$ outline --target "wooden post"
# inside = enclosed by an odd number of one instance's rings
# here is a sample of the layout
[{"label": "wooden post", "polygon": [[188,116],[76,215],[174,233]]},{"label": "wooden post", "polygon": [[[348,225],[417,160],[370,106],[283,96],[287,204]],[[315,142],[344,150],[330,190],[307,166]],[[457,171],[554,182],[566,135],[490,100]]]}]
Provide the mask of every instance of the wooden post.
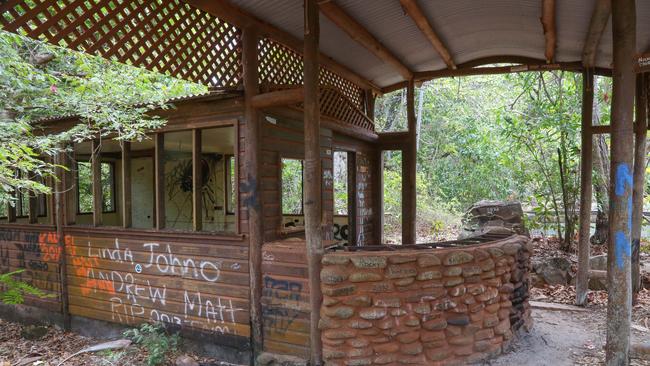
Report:
[{"label": "wooden post", "polygon": [[[28,217],[28,221],[31,225],[38,222],[38,198],[35,192],[29,191],[28,194],[28,204],[29,210]],[[31,175],[31,179],[35,179],[35,175]]]},{"label": "wooden post", "polygon": [[100,143],[100,139],[93,139],[91,146],[91,161],[92,183],[92,195],[93,217],[93,226],[102,226],[103,201],[101,178],[101,166]]},{"label": "wooden post", "polygon": [[415,95],[415,89],[414,80],[410,79],[407,86],[407,111],[408,133],[408,142],[403,150],[402,159],[402,245],[411,244],[416,243],[416,178],[416,143],[417,137],[416,124],[415,105],[414,101]]},{"label": "wooden post", "polygon": [[64,205],[65,199],[65,189],[64,170],[62,167],[66,165],[65,152],[60,152],[55,157],[55,162],[58,166],[55,169],[55,184],[53,196],[54,196],[54,206],[52,209],[52,215],[54,215],[57,235],[57,243],[58,249],[61,254],[58,261],[61,286],[60,285],[61,308],[63,319],[63,326],[64,330],[69,331],[71,327],[68,298],[67,270],[67,266],[65,242],[64,230],[65,220],[65,209]]},{"label": "wooden post", "polygon": [[635,80],[635,73],[633,68],[634,56],[636,52],[636,15],[635,0],[620,0],[612,2],[613,58],[613,86],[611,116],[611,161],[610,188],[612,193],[610,197],[610,218],[608,256],[608,297],[606,359],[606,365],[629,365],[630,330],[632,297],[631,286],[631,239],[633,184],[632,164],[633,160],[633,119]]},{"label": "wooden post", "polygon": [[131,173],[131,143],[125,140],[122,144],[122,220],[123,228],[130,228],[132,225],[132,196]]},{"label": "wooden post", "polygon": [[76,171],[77,167],[74,161],[73,156],[66,152],[63,157],[62,164],[69,169],[63,172],[64,188],[64,197],[65,201],[64,205],[64,219],[65,225],[72,225],[76,222],[77,204],[77,176]]},{"label": "wooden post", "polygon": [[640,243],[643,219],[643,203],[645,180],[646,156],[646,141],[648,124],[647,121],[647,97],[646,76],[643,74],[637,74],[636,91],[636,109],[635,140],[633,190],[632,234],[632,284],[633,292],[636,293],[641,290],[640,266]]},{"label": "wooden post", "polygon": [[192,185],[193,231],[202,231],[202,166],[201,162],[202,146],[201,129],[194,129],[192,132]]},{"label": "wooden post", "polygon": [[251,27],[243,29],[242,36],[242,44],[243,50],[242,55],[245,110],[244,141],[244,169],[247,184],[242,187],[243,205],[248,211],[249,251],[250,305],[252,345],[255,356],[261,353],[263,348],[262,310],[261,306],[262,288],[262,276],[261,272],[262,260],[262,248],[264,237],[263,216],[260,189],[260,160],[261,150],[260,127],[260,119],[257,109],[252,106],[252,98],[259,93],[258,56],[258,35],[256,29]]},{"label": "wooden post", "polygon": [[589,279],[588,275],[589,269],[590,247],[590,228],[592,193],[592,172],[593,162],[592,158],[593,142],[593,136],[591,132],[593,104],[593,73],[589,70],[585,70],[583,74],[581,140],[581,169],[580,192],[580,209],[578,255],[578,270],[576,282],[576,305],[585,305],[587,296]]},{"label": "wooden post", "polygon": [[321,177],[320,134],[319,85],[319,13],[317,0],[305,0],[304,4],[304,84],[305,88],[304,111],[305,165],[304,196],[304,205],[305,227],[310,296],[310,365],[322,365],[322,347],[319,328],[320,310],[322,299],[320,284],[320,277],[321,259],[323,255],[322,234],[322,200]]},{"label": "wooden post", "polygon": [[166,219],[165,216],[165,193],[164,170],[164,133],[156,133],[154,139],[154,156],[155,178],[155,225],[156,229],[160,230],[165,228]]}]

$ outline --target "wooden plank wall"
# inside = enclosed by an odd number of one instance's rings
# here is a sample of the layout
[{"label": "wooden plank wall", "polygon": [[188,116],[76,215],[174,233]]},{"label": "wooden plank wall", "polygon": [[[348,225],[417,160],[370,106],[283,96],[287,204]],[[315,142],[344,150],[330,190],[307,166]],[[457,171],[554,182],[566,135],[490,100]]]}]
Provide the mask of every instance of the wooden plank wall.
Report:
[{"label": "wooden plank wall", "polygon": [[291,238],[283,240],[264,244],[262,271],[263,275],[262,308],[264,331],[264,350],[268,352],[293,355],[308,358],[309,354],[309,289],[307,271],[305,243],[304,239]]},{"label": "wooden plank wall", "polygon": [[250,334],[249,319],[249,287],[248,242],[240,237],[221,237],[205,235],[186,235],[144,232],[138,233],[125,231],[117,233],[106,230],[75,228],[70,227],[65,229],[70,312],[73,315],[130,325],[135,325],[147,321],[161,321],[175,326],[188,333],[212,333],[215,340],[221,335],[244,337],[246,343]]},{"label": "wooden plank wall", "polygon": [[[304,159],[304,143],[303,120],[282,117],[274,115],[270,116],[274,123],[263,117],[262,126],[262,157],[261,190],[264,220],[264,236],[265,242],[273,241],[279,239],[282,225],[281,190],[281,158]],[[323,201],[325,232],[332,232],[331,228],[333,223],[332,157],[332,130],[321,128],[321,153],[323,164]]]},{"label": "wooden plank wall", "polygon": [[60,295],[61,287],[59,271],[59,262],[61,255],[58,245],[58,237],[53,227],[41,225],[13,225],[9,227],[0,227],[0,273],[6,273],[20,270],[24,271],[14,278],[25,282],[41,290],[52,297],[44,298],[38,298],[31,296],[25,297],[25,304],[40,307],[55,312],[61,313],[61,300]]}]

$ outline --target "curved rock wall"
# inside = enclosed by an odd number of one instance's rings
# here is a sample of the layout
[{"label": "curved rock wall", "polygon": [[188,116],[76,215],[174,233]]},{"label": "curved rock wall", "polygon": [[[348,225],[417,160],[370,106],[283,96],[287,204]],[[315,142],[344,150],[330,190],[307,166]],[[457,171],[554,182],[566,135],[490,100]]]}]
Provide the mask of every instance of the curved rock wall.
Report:
[{"label": "curved rock wall", "polygon": [[516,331],[523,327],[528,330],[532,325],[528,300],[528,277],[532,247],[527,236],[514,236],[507,239],[478,245],[442,249],[346,252],[329,253],[324,256],[321,274],[323,297],[320,324],[325,357],[327,365],[363,365],[396,363],[409,364],[456,364],[477,361],[499,354],[509,343]]}]

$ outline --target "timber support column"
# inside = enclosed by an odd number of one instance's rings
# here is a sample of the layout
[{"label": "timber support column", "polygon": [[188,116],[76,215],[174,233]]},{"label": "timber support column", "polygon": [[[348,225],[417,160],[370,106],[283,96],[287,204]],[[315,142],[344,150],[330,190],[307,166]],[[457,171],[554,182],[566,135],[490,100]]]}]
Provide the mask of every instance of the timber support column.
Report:
[{"label": "timber support column", "polygon": [[65,199],[66,181],[63,179],[64,175],[64,167],[66,163],[65,153],[61,152],[54,156],[54,161],[56,165],[55,174],[58,179],[55,179],[54,200],[54,210],[55,224],[57,236],[57,245],[60,255],[58,260],[60,281],[61,287],[60,293],[61,299],[61,309],[63,317],[63,328],[67,331],[71,330],[71,320],[69,310],[68,288],[67,277],[67,256],[65,244],[65,235],[64,231],[65,219],[65,209],[64,205]]},{"label": "timber support column", "polygon": [[633,68],[634,56],[636,52],[636,15],[635,0],[620,0],[612,2],[613,58],[613,86],[611,116],[611,131],[610,218],[608,253],[608,295],[606,361],[606,365],[629,365],[630,330],[632,299],[631,272],[631,231],[632,221],[633,175],[632,171],[634,134],[633,123],[635,80],[635,73]]},{"label": "timber support column", "polygon": [[263,219],[259,177],[260,167],[260,123],[258,111],[252,104],[252,98],[259,93],[258,58],[258,36],[255,30],[251,28],[245,28],[242,34],[243,60],[243,76],[245,107],[245,128],[244,167],[247,183],[242,190],[244,197],[242,202],[248,213],[249,247],[250,302],[251,330],[253,353],[254,358],[263,351],[262,310],[261,308],[262,286],[261,272],[262,260],[263,228]]},{"label": "timber support column", "polygon": [[310,298],[310,365],[322,365],[322,346],[320,337],[321,333],[318,327],[322,297],[320,282],[321,259],[323,255],[322,232],[322,202],[320,140],[319,77],[319,12],[317,0],[305,0],[304,5],[304,86],[305,90],[304,103],[304,137],[305,141],[304,194],[304,212]]},{"label": "timber support column", "polygon": [[414,101],[415,95],[415,88],[414,81],[412,78],[408,81],[407,90],[407,112],[408,134],[408,140],[402,154],[402,244],[416,244],[416,176],[417,148],[416,144],[417,138],[416,124],[415,105]]},{"label": "timber support column", "polygon": [[645,74],[637,74],[636,101],[635,147],[634,166],[634,178],[632,224],[632,287],[635,294],[639,292],[641,288],[640,267],[640,242],[643,219],[643,204],[646,161],[646,141],[648,125],[647,120],[647,79]]},{"label": "timber support column", "polygon": [[592,70],[588,69],[583,72],[582,109],[581,136],[581,164],[579,230],[578,257],[578,269],[576,283],[576,305],[585,305],[588,291],[589,274],[590,242],[590,226],[592,194],[592,173],[593,161],[592,157],[593,143],[593,136],[591,131],[593,111],[593,98],[594,94],[593,85],[593,75]]}]

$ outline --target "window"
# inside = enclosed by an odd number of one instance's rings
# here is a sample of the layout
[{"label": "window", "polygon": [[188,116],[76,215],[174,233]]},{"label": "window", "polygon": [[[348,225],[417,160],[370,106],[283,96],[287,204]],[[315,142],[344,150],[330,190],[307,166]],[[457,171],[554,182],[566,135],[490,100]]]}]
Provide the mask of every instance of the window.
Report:
[{"label": "window", "polygon": [[334,189],[334,215],[348,215],[348,206],[349,202],[348,197],[348,153],[344,151],[335,151],[333,155],[333,173],[334,177],[333,181]]},{"label": "window", "polygon": [[[93,213],[92,168],[90,162],[77,162],[78,202],[78,213],[82,214]],[[100,182],[102,189],[102,212],[106,213],[115,212],[115,165],[111,162],[100,162],[101,175]]]},{"label": "window", "polygon": [[236,164],[234,155],[226,155],[225,164],[226,164],[225,185],[225,191],[226,213],[229,214],[235,214],[236,198],[236,171],[235,173]]},{"label": "window", "polygon": [[[16,218],[24,218],[29,217],[30,207],[30,196],[33,197],[33,193],[28,191],[18,191],[16,197]],[[36,201],[37,217],[43,217],[47,216],[47,205],[46,198],[45,194],[38,194]],[[43,183],[43,177],[39,177],[34,179],[41,184]]]},{"label": "window", "polygon": [[287,215],[303,215],[303,160],[295,159],[281,158],[281,166],[282,204],[282,214]]}]

